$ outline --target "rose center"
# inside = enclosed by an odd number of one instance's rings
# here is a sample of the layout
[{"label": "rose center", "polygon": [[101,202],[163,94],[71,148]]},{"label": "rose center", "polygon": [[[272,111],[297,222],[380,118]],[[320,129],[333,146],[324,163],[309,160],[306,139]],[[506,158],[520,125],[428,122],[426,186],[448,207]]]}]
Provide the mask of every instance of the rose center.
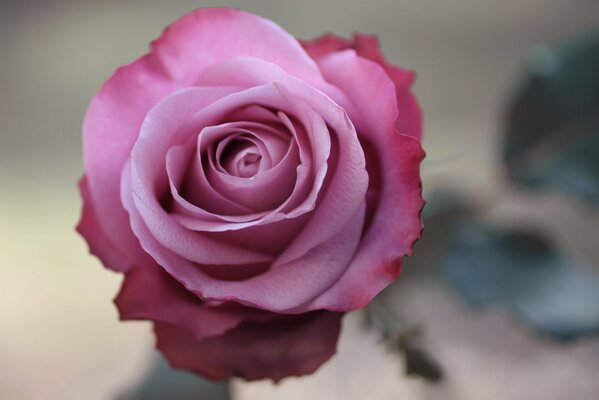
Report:
[{"label": "rose center", "polygon": [[262,159],[262,156],[257,146],[253,143],[247,140],[232,140],[226,147],[221,156],[220,163],[225,170],[231,175],[243,178],[250,178],[256,175],[259,171]]}]

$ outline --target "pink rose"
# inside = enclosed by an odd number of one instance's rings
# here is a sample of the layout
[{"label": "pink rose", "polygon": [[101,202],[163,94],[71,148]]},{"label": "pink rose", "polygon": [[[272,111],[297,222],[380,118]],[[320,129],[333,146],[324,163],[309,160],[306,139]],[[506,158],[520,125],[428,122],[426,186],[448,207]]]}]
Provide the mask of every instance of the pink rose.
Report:
[{"label": "pink rose", "polygon": [[173,364],[218,380],[235,375],[251,379],[311,373],[334,353],[342,312],[361,308],[399,275],[401,257],[409,254],[421,231],[420,211],[423,205],[418,167],[422,159],[420,110],[410,90],[414,74],[385,62],[375,37],[358,34],[350,41],[330,35],[302,44],[272,22],[234,9],[200,9],[174,22],[151,46],[151,51],[131,64],[117,70],[94,97],[86,115],[83,128],[85,176],[80,183],[84,204],[79,230],[95,253],[108,268],[125,273],[124,284],[116,302],[123,319],[152,319],[160,349]]}]

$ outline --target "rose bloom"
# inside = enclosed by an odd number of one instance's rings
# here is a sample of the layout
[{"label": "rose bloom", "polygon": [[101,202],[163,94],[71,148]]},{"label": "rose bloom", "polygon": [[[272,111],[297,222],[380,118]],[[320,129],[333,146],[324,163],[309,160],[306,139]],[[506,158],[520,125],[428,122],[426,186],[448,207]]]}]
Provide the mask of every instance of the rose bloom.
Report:
[{"label": "rose bloom", "polygon": [[401,257],[409,254],[422,229],[420,212],[423,205],[419,168],[422,158],[420,109],[410,90],[414,74],[386,62],[375,37],[357,33],[350,41],[329,34],[313,41],[300,42],[270,21],[236,9],[197,9],[172,24],[151,45],[151,51],[113,74],[95,95],[86,114],[83,129],[85,175],[79,183],[84,203],[79,229],[92,251],[108,268],[124,273],[124,284],[115,301],[122,319],[145,319],[153,321],[158,347],[173,366],[188,369],[215,380],[238,375],[249,380],[311,373],[334,354],[343,312],[361,308],[400,274]]}]

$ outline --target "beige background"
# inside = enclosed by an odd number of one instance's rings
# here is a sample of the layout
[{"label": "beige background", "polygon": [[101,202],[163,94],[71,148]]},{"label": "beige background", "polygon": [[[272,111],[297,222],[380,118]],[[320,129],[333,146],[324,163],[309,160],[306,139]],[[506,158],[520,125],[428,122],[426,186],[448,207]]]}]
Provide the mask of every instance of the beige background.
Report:
[{"label": "beige background", "polygon": [[[168,23],[197,6],[231,5],[250,10],[272,19],[297,36],[309,39],[329,30],[345,36],[356,30],[379,35],[388,59],[418,71],[416,90],[425,113],[425,144],[429,157],[424,166],[425,187],[455,184],[484,199],[501,198],[491,215],[504,220],[521,220],[548,228],[573,253],[599,263],[599,253],[596,248],[597,213],[580,206],[573,206],[554,196],[539,200],[501,189],[497,152],[501,107],[528,48],[599,26],[599,2],[592,0],[530,0],[290,1],[30,1],[0,2],[0,371],[0,400],[58,399],[108,399],[125,386],[133,384],[143,373],[153,343],[146,323],[119,323],[111,299],[117,290],[121,277],[105,270],[87,253],[85,244],[73,231],[81,204],[74,184],[81,174],[80,123],[90,98],[114,69],[146,51],[148,42]],[[598,398],[599,343],[588,339],[570,347],[561,347],[536,339],[500,312],[478,314],[464,308],[452,295],[425,282],[416,287],[406,284],[399,302],[403,311],[428,325],[427,338],[449,372],[449,380],[437,388],[401,378],[399,361],[385,354],[374,338],[359,331],[355,315],[347,320],[339,354],[314,377],[287,380],[275,389],[268,383],[235,385],[238,399],[298,399],[302,398],[351,399],[565,399],[593,400]]]}]

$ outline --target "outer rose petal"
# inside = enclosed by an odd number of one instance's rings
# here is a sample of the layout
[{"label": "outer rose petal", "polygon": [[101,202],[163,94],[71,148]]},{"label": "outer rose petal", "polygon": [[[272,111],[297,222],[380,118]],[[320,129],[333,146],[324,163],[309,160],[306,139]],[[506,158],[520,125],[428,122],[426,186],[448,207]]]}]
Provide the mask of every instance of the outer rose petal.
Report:
[{"label": "outer rose petal", "polygon": [[395,122],[399,132],[418,138],[422,137],[422,118],[420,108],[415,97],[411,92],[410,87],[414,80],[414,72],[399,67],[387,62],[382,53],[380,47],[377,37],[373,35],[357,34],[354,37],[355,48],[358,55],[375,62],[382,66],[396,86],[396,90],[398,110],[398,115]]},{"label": "outer rose petal", "polygon": [[300,42],[302,46],[311,57],[316,60],[331,53],[339,51],[353,48],[353,44],[352,41],[338,36],[332,33],[327,33],[313,40],[301,40]]},{"label": "outer rose petal", "polygon": [[324,311],[317,311],[295,316],[281,316],[265,322],[246,322],[220,336],[212,337],[199,341],[184,331],[166,323],[154,323],[157,340],[157,347],[166,357],[173,367],[187,369],[215,380],[221,380],[236,376],[251,380],[270,378],[276,381],[291,375],[303,375],[312,373],[335,353],[337,340],[339,335],[341,314]]},{"label": "outer rose petal", "polygon": [[354,114],[350,116],[355,123],[361,140],[370,147],[374,156],[369,159],[373,164],[367,166],[373,185],[368,189],[378,192],[377,208],[370,223],[365,232],[355,256],[345,273],[333,287],[312,303],[313,308],[321,307],[331,310],[346,310],[362,308],[382,289],[395,280],[400,271],[400,257],[411,254],[413,244],[420,236],[422,229],[420,214],[424,201],[421,196],[419,165],[424,156],[419,139],[396,132],[395,123],[398,113],[395,100],[393,83],[380,65],[356,55],[352,49],[324,56],[318,63],[326,79],[344,91],[353,105]]},{"label": "outer rose petal", "polygon": [[128,217],[120,201],[120,176],[122,168],[129,157],[133,144],[137,139],[142,121],[151,107],[169,93],[177,88],[162,73],[153,55],[146,55],[128,66],[122,67],[104,84],[92,101],[86,115],[83,127],[84,161],[90,195],[100,226],[118,248],[129,259],[127,268],[136,263],[151,262],[151,258],[145,254],[131,230]]},{"label": "outer rose petal", "polygon": [[107,236],[106,236],[98,222],[91,197],[89,191],[86,176],[83,176],[79,182],[79,186],[80,192],[83,202],[81,217],[76,229],[85,239],[88,244],[90,253],[98,257],[105,266],[116,271],[124,271],[128,269],[129,265],[127,259]]},{"label": "outer rose petal", "polygon": [[388,149],[399,161],[390,171],[390,175],[401,173],[405,175],[394,183],[387,196],[379,208],[389,210],[396,208],[396,212],[381,211],[370,224],[351,263],[337,282],[319,298],[310,304],[315,308],[325,308],[332,311],[343,311],[356,310],[366,306],[376,295],[395,280],[401,272],[401,257],[411,254],[414,243],[420,238],[423,226],[419,215],[425,203],[421,196],[421,184],[419,176],[419,164],[425,155],[418,141],[406,135],[401,135]]},{"label": "outer rose petal", "polygon": [[309,82],[323,81],[320,73],[314,62],[301,47],[296,39],[270,20],[239,10],[228,8],[207,8],[197,10],[186,15],[175,22],[166,29],[161,38],[152,43],[152,51],[159,57],[166,69],[174,79],[191,84],[205,67],[238,56],[251,56],[276,64],[289,73]]},{"label": "outer rose petal", "polygon": [[301,44],[311,57],[318,60],[332,53],[348,49],[354,49],[359,56],[378,63],[390,77],[396,88],[397,105],[399,113],[396,120],[396,127],[402,133],[421,138],[422,134],[422,121],[420,108],[415,97],[410,90],[414,77],[414,72],[399,67],[387,62],[382,53],[378,40],[376,36],[356,33],[351,41],[329,33],[312,41],[302,41]]},{"label": "outer rose petal", "polygon": [[149,265],[137,266],[126,273],[121,289],[115,300],[122,320],[149,319],[155,321],[167,323],[186,331],[198,341],[211,336],[220,335],[247,320],[264,321],[273,318],[274,314],[268,312],[242,306],[234,303],[208,304],[187,290],[163,270],[159,265]]}]

